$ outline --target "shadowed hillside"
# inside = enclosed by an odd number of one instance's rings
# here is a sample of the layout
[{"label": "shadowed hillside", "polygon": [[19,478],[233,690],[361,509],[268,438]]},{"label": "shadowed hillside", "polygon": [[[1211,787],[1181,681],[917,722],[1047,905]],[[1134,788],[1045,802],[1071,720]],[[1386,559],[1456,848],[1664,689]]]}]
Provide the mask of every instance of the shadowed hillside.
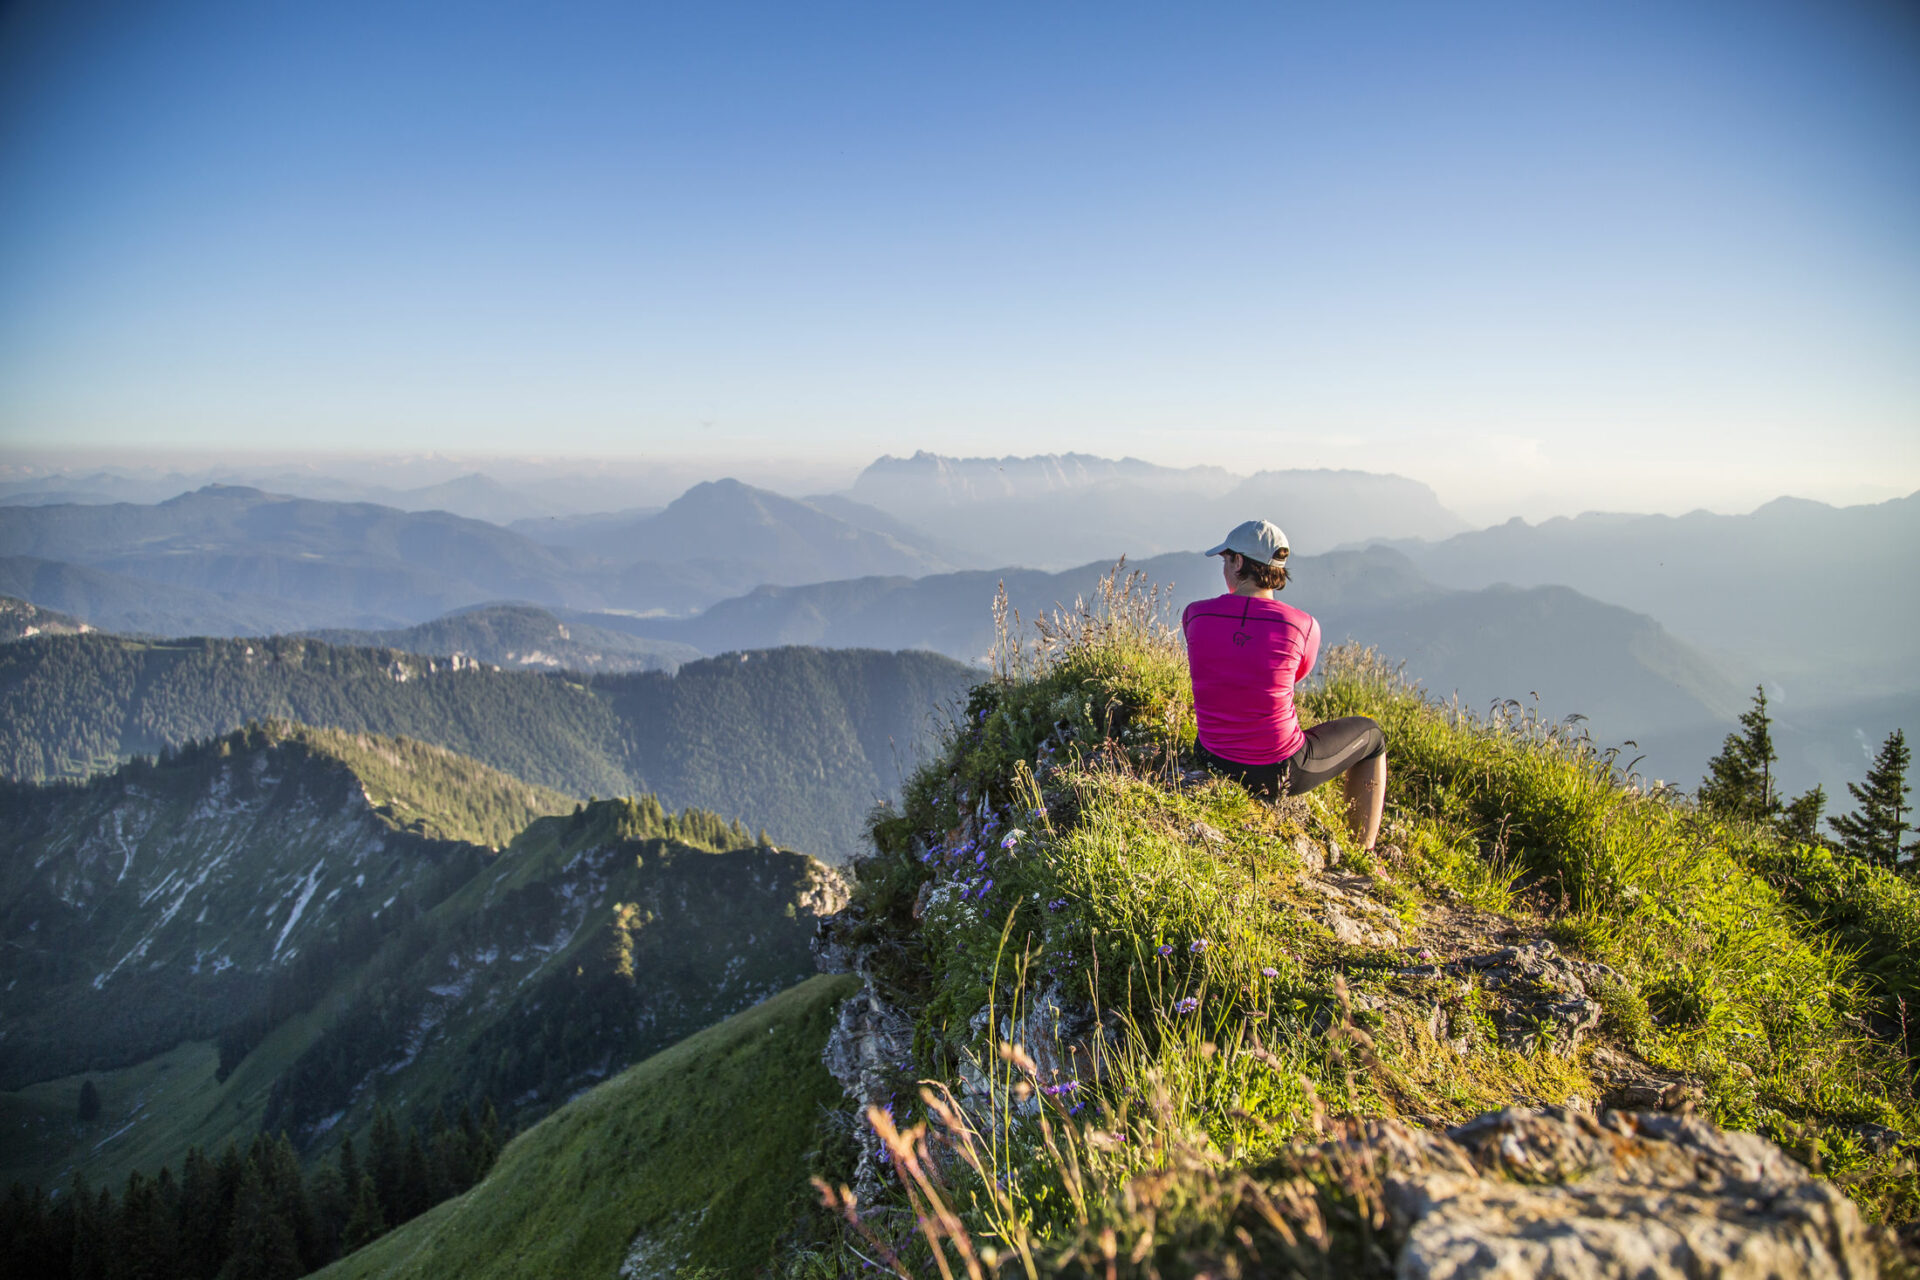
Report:
[{"label": "shadowed hillside", "polygon": [[655,792],[672,805],[715,809],[837,860],[854,854],[863,817],[872,804],[893,793],[944,706],[968,681],[966,669],[937,655],[791,649],[691,662],[678,671],[603,675],[583,679],[494,670],[468,660],[432,659],[385,649],[338,648],[308,639],[137,641],[111,636],[47,636],[0,647],[0,770],[19,779],[78,777],[119,762],[268,718],[416,738],[467,755],[519,778],[578,796]]}]

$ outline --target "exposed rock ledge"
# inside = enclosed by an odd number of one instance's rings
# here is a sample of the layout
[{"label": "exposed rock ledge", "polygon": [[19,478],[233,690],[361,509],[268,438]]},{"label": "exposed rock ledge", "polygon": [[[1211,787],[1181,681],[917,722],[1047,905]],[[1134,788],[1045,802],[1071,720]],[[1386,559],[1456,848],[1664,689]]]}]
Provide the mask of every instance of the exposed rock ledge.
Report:
[{"label": "exposed rock ledge", "polygon": [[1722,1132],[1700,1118],[1605,1111],[1598,1117],[1551,1108],[1493,1112],[1439,1135],[1391,1121],[1367,1123],[1354,1142],[1385,1158],[1383,1198],[1400,1244],[1394,1273],[1405,1280],[1485,1280],[1545,1276],[1574,1280],[1692,1280],[1776,1277],[1863,1278],[1877,1275],[1879,1250],[1852,1202],[1830,1184],[1810,1176],[1772,1144],[1752,1134]]}]

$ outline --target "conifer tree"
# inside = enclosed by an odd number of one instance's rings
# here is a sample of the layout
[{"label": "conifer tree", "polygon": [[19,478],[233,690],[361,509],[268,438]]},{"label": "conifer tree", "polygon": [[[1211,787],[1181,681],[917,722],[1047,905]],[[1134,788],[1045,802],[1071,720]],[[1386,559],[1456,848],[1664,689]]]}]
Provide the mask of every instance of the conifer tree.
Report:
[{"label": "conifer tree", "polygon": [[322,1266],[339,1256],[342,1232],[352,1207],[352,1197],[336,1162],[322,1162],[307,1183],[306,1198],[311,1212],[312,1238],[307,1260],[313,1268]]},{"label": "conifer tree", "polygon": [[1776,822],[1776,828],[1784,839],[1796,844],[1823,844],[1827,843],[1819,833],[1819,827],[1826,800],[1824,787],[1818,785],[1787,804]]},{"label": "conifer tree", "polygon": [[266,1161],[257,1154],[248,1158],[236,1197],[232,1231],[232,1250],[220,1274],[222,1280],[295,1280],[304,1274],[292,1225],[279,1212]]},{"label": "conifer tree", "polygon": [[67,1274],[75,1280],[104,1280],[106,1273],[106,1250],[105,1229],[112,1217],[110,1200],[105,1215],[83,1175],[76,1175],[72,1198],[75,1212],[73,1247]]},{"label": "conifer tree", "polygon": [[1780,803],[1774,786],[1773,766],[1778,759],[1771,738],[1771,727],[1764,686],[1756,686],[1752,707],[1739,718],[1743,732],[1727,735],[1721,753],[1709,761],[1709,771],[1697,792],[1700,805],[1718,816],[1756,821],[1771,820],[1780,813]]},{"label": "conifer tree", "polygon": [[376,1109],[372,1128],[369,1164],[384,1221],[391,1224],[404,1220],[401,1210],[402,1167],[404,1152],[397,1125],[390,1110],[383,1106]]},{"label": "conifer tree", "polygon": [[175,1239],[174,1223],[164,1204],[159,1186],[136,1170],[130,1174],[121,1200],[114,1234],[114,1257],[109,1270],[116,1280],[170,1280],[176,1274]]},{"label": "conifer tree", "polygon": [[409,1125],[407,1143],[403,1155],[401,1189],[402,1207],[396,1221],[409,1220],[423,1212],[434,1203],[432,1180],[424,1144],[417,1127]]},{"label": "conifer tree", "polygon": [[1915,855],[1916,845],[1902,846],[1901,841],[1908,827],[1906,798],[1909,790],[1905,777],[1910,758],[1903,731],[1896,729],[1888,736],[1868,772],[1864,784],[1848,783],[1848,790],[1858,806],[1853,813],[1828,819],[1838,837],[1841,848],[1866,862],[1894,869],[1903,854]]},{"label": "conifer tree", "polygon": [[479,1123],[479,1139],[474,1149],[473,1174],[476,1182],[486,1177],[495,1162],[501,1145],[499,1120],[492,1101],[489,1097],[484,1101]]},{"label": "conifer tree", "polygon": [[90,1122],[99,1116],[101,1109],[101,1098],[97,1087],[91,1079],[83,1080],[78,1096],[77,1115],[80,1122]]},{"label": "conifer tree", "polygon": [[344,1137],[338,1154],[338,1170],[342,1184],[346,1189],[349,1201],[356,1195],[362,1171],[351,1136]]},{"label": "conifer tree", "polygon": [[274,1199],[274,1209],[287,1223],[294,1235],[297,1250],[301,1258],[310,1262],[318,1256],[315,1241],[315,1226],[300,1165],[287,1135],[283,1130],[268,1147],[268,1157],[264,1167]]},{"label": "conifer tree", "polygon": [[380,1208],[378,1194],[371,1174],[362,1173],[353,1197],[352,1207],[342,1232],[341,1253],[350,1253],[384,1234],[387,1228]]},{"label": "conifer tree", "polygon": [[196,1280],[214,1275],[225,1255],[222,1246],[222,1215],[217,1172],[213,1164],[198,1147],[192,1147],[184,1159],[180,1187],[178,1242],[181,1274]]}]

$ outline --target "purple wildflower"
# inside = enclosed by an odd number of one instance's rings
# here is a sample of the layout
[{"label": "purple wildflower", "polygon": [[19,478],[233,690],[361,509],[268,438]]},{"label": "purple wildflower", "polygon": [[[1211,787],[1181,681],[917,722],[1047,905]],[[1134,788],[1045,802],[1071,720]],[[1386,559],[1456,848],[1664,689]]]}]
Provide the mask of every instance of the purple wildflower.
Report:
[{"label": "purple wildflower", "polygon": [[1169,956],[1173,953],[1173,948],[1171,944],[1163,944],[1157,948],[1157,952],[1160,956],[1165,957]]},{"label": "purple wildflower", "polygon": [[1210,946],[1210,942],[1205,938],[1199,938],[1190,944],[1189,951],[1194,954],[1201,954],[1207,951]]},{"label": "purple wildflower", "polygon": [[1064,898],[1059,898],[1050,901],[1046,904],[1048,912],[1057,912],[1067,906],[1068,900]]},{"label": "purple wildflower", "polygon": [[1278,970],[1272,967],[1264,967],[1261,971],[1264,976],[1270,979],[1277,978],[1279,975]]},{"label": "purple wildflower", "polygon": [[1197,997],[1189,996],[1179,1000],[1174,1007],[1176,1013],[1183,1014],[1191,1013],[1198,1009],[1199,1002]]},{"label": "purple wildflower", "polygon": [[1060,1083],[1043,1086],[1042,1092],[1050,1096],[1056,1096],[1073,1093],[1078,1088],[1079,1082],[1075,1080],[1068,1080]]},{"label": "purple wildflower", "polygon": [[979,898],[984,898],[989,890],[993,887],[994,881],[989,877],[981,887],[978,894]]}]

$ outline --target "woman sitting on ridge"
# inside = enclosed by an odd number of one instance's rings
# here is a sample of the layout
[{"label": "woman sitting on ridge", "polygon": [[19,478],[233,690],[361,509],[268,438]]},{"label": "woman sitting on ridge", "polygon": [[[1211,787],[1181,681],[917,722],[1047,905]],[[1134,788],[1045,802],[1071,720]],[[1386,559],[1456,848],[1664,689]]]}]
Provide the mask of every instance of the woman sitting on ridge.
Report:
[{"label": "woman sitting on ridge", "polygon": [[1366,717],[1343,717],[1301,730],[1294,702],[1294,687],[1313,668],[1322,635],[1314,617],[1273,597],[1287,583],[1288,540],[1278,527],[1262,519],[1239,524],[1208,556],[1221,555],[1228,594],[1188,605],[1182,619],[1191,673],[1198,730],[1198,757],[1207,769],[1239,780],[1255,793],[1279,797],[1302,794],[1343,774],[1351,832],[1362,848],[1372,850],[1380,827],[1386,777],[1385,736],[1376,722]]}]

